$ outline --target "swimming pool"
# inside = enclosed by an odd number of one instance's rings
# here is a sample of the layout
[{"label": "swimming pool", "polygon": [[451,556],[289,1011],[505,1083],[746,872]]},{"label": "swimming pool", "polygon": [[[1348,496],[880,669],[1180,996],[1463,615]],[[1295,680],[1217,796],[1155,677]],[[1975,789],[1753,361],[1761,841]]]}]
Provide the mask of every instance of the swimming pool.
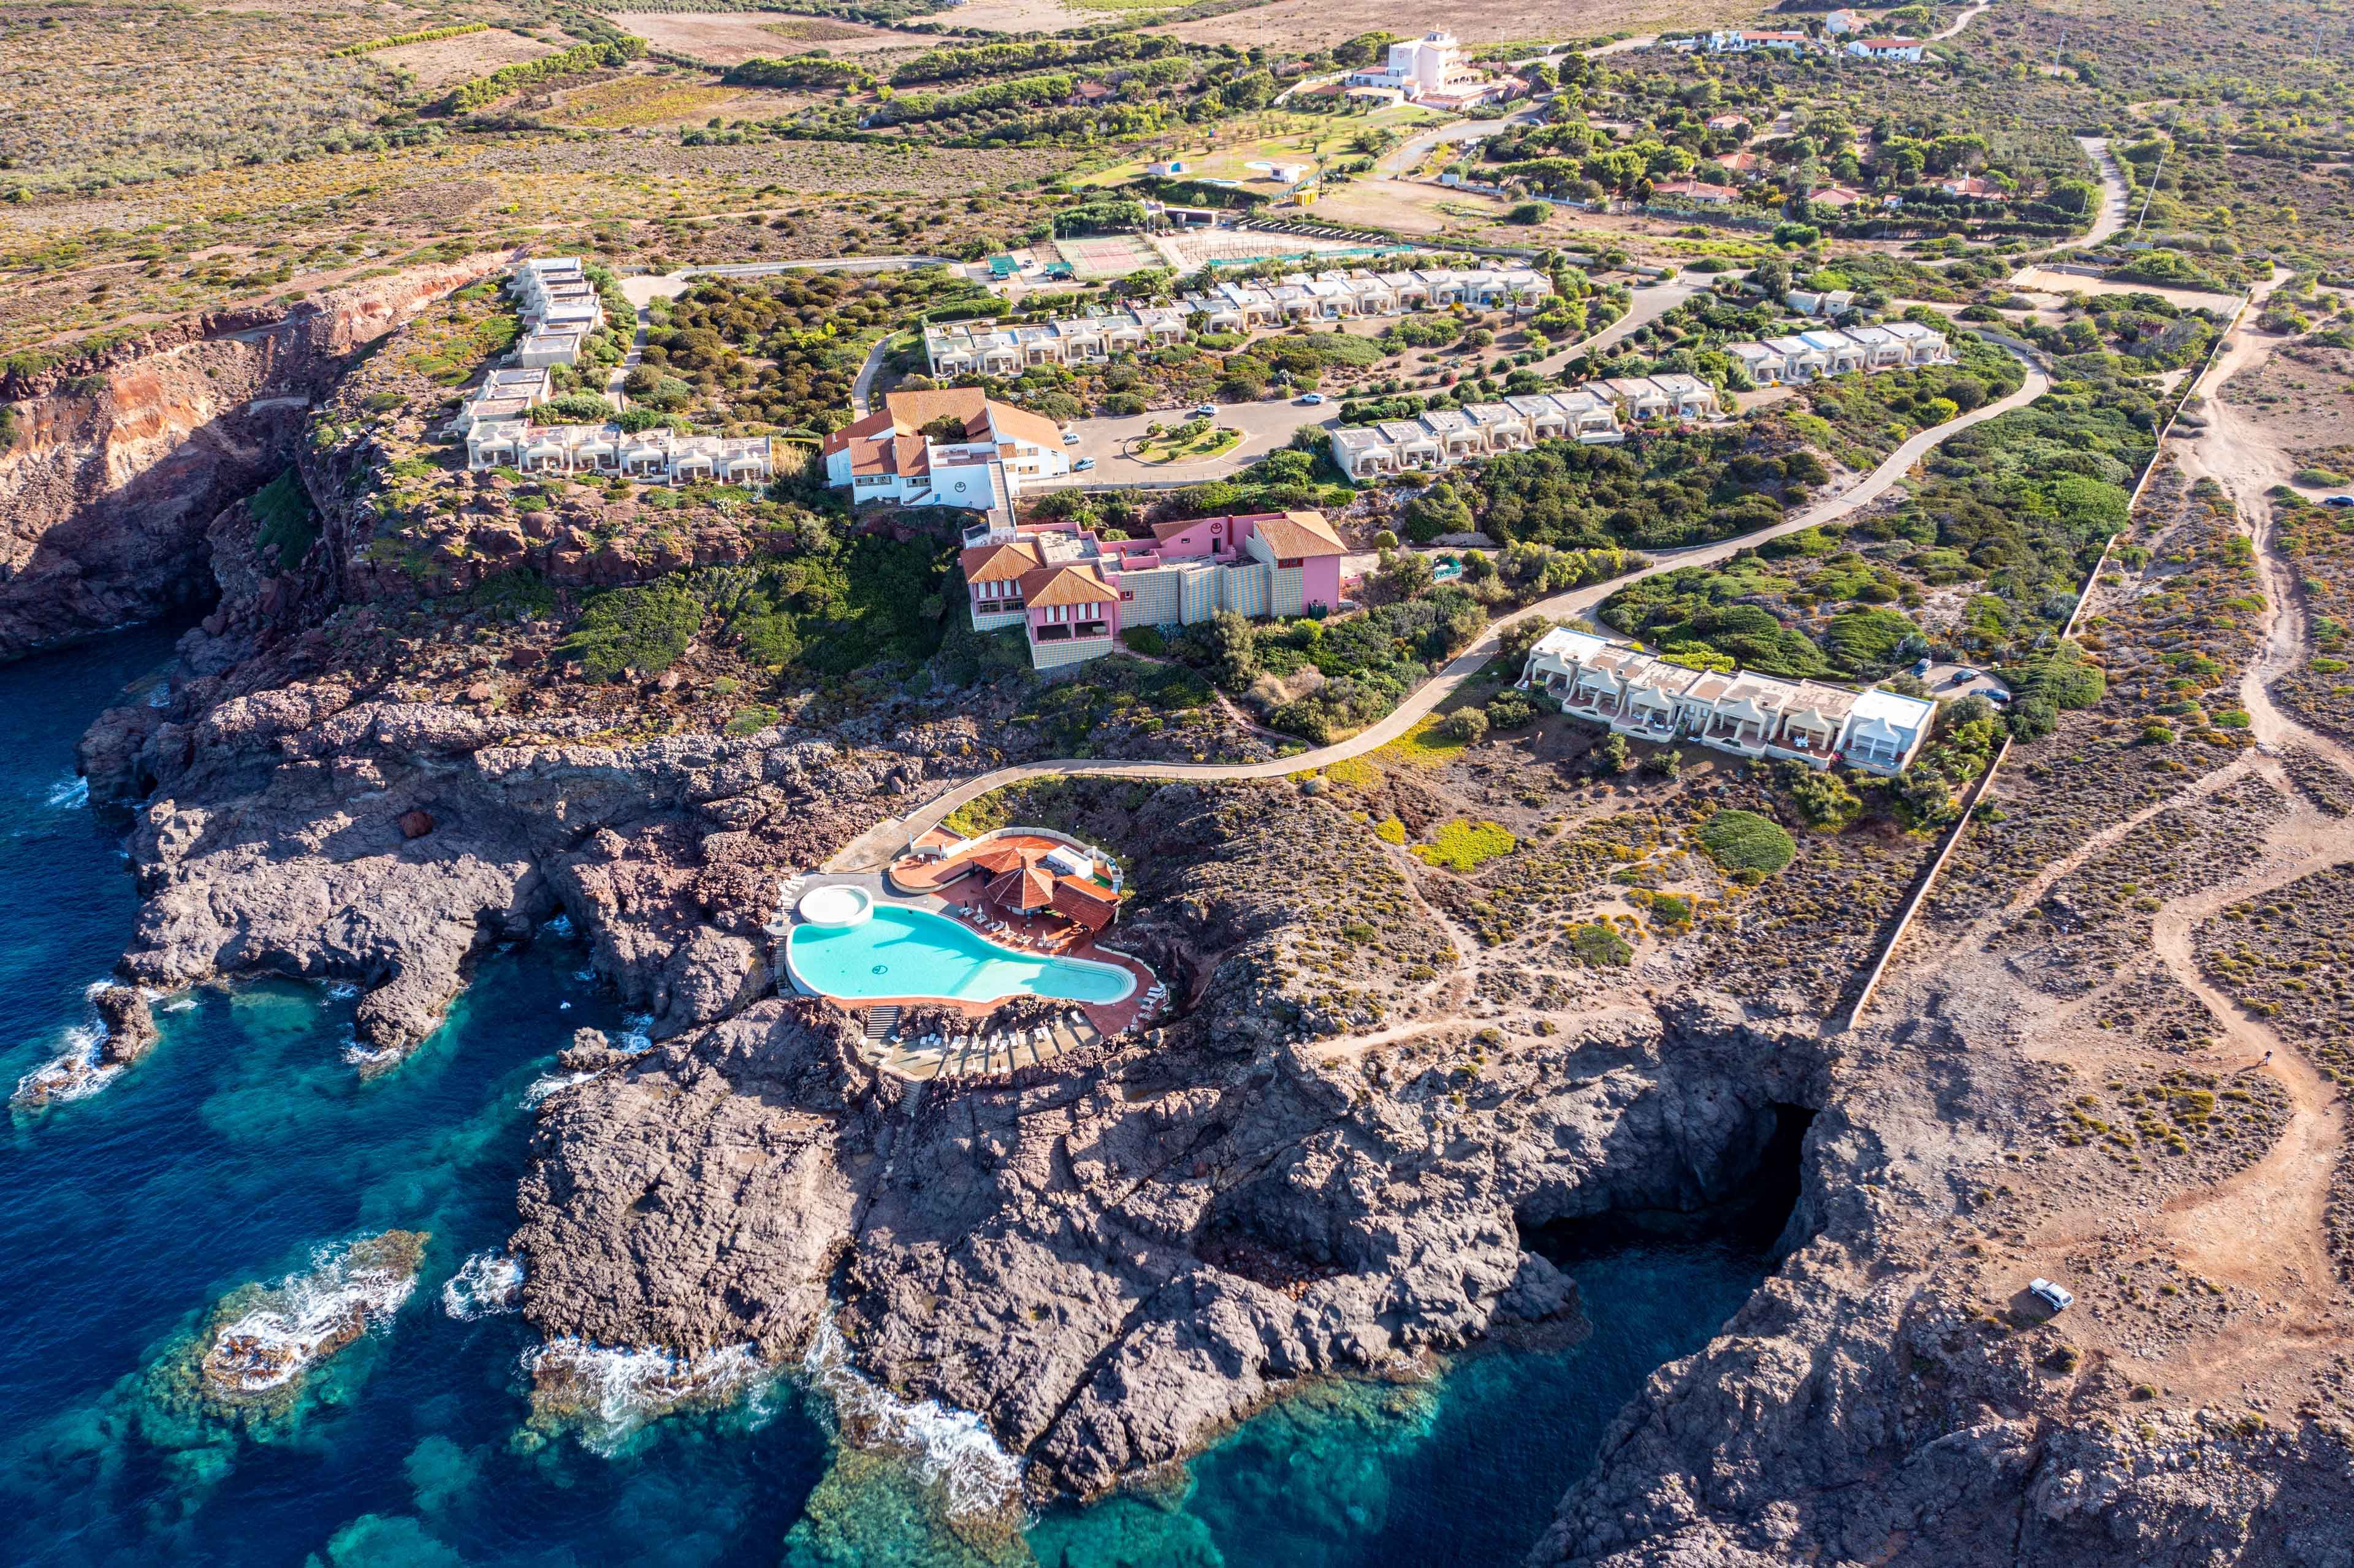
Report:
[{"label": "swimming pool", "polygon": [[1120,967],[1091,960],[1017,952],[988,941],[953,920],[921,910],[880,905],[867,920],[847,927],[795,926],[787,940],[787,961],[794,980],[805,991],[843,1000],[933,997],[966,1002],[988,1002],[1023,994],[1105,1005],[1124,1000],[1136,988],[1133,974]]}]

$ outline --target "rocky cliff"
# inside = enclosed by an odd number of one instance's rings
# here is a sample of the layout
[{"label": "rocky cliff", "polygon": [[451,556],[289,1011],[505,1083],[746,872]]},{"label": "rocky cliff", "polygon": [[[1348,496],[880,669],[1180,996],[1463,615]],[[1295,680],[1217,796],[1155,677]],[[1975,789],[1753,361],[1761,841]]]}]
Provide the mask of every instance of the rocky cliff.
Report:
[{"label": "rocky cliff", "polygon": [[380,337],[430,301],[494,269],[504,258],[487,254],[456,262],[419,267],[278,311],[226,313],[166,328],[84,364],[71,362],[0,387],[14,411],[15,437],[0,454],[0,657],[13,656],[45,643],[141,619],[207,597],[206,528],[218,512],[280,472],[291,460],[312,406],[332,390],[355,350]]}]

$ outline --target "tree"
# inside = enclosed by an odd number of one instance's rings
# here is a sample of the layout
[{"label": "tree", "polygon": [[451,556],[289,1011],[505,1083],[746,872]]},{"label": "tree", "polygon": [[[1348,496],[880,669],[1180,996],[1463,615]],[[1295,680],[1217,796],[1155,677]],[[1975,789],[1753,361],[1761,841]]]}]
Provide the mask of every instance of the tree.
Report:
[{"label": "tree", "polygon": [[1418,597],[1431,588],[1435,580],[1433,566],[1426,556],[1413,551],[1394,551],[1383,557],[1377,579],[1384,595],[1394,600],[1403,601]]},{"label": "tree", "polygon": [[1490,720],[1486,713],[1478,708],[1465,707],[1455,712],[1444,722],[1443,732],[1448,739],[1468,746],[1477,744],[1485,738],[1490,727]]},{"label": "tree", "polygon": [[1624,736],[1613,731],[1605,735],[1590,755],[1590,766],[1597,777],[1614,777],[1624,772],[1629,764],[1630,748]]},{"label": "tree", "polygon": [[1473,531],[1474,518],[1469,503],[1452,485],[1439,481],[1415,496],[1402,508],[1401,520],[1407,537],[1417,543],[1426,543],[1444,535]]},{"label": "tree", "polygon": [[1260,669],[1256,649],[1256,631],[1251,622],[1235,611],[1222,609],[1214,614],[1202,637],[1210,654],[1213,679],[1225,689],[1240,690],[1254,679]]}]

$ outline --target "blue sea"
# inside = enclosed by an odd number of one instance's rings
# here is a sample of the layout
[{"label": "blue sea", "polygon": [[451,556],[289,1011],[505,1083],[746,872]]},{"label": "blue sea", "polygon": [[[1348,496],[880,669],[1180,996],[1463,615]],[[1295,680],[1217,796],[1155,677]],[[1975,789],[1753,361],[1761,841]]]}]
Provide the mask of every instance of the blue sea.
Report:
[{"label": "blue sea", "polygon": [[[567,933],[492,957],[437,1035],[397,1069],[366,1075],[346,1058],[354,997],[330,988],[277,982],[202,989],[159,1004],[160,1044],[97,1095],[10,1118],[0,1245],[0,1560],[13,1564],[500,1565],[1035,1563],[1103,1568],[1361,1568],[1517,1563],[1592,1458],[1610,1419],[1656,1366],[1700,1346],[1764,1275],[1763,1254],[1744,1242],[1617,1245],[1575,1261],[1595,1331],[1567,1350],[1476,1354],[1429,1384],[1323,1386],[1257,1417],[1152,1492],[1046,1512],[1019,1536],[980,1542],[940,1529],[936,1500],[906,1459],[840,1448],[826,1394],[788,1377],[721,1410],[557,1433],[532,1425],[522,1366],[535,1341],[519,1317],[482,1295],[448,1300],[453,1275],[495,1272],[526,1150],[532,1100],[575,1027],[629,1027]],[[0,1075],[9,1084],[88,1038],[89,999],[130,933],[136,903],[120,844],[123,825],[92,813],[73,774],[73,743],[94,715],[165,664],[168,635],[138,630],[0,668]],[[303,1301],[334,1297],[351,1243],[390,1231],[426,1234],[423,1270],[406,1298],[375,1299],[364,1335],[316,1362],[286,1399],[234,1417],[191,1396],[188,1368],[222,1306],[292,1278]]]}]

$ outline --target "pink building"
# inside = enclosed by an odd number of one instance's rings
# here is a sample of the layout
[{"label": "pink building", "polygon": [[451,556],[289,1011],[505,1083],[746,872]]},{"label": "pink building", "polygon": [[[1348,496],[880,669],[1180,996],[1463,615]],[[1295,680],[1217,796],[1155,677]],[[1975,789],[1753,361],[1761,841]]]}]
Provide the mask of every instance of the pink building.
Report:
[{"label": "pink building", "polygon": [[1347,548],[1319,512],[1288,512],[1201,518],[1155,524],[1152,539],[1105,538],[1066,520],[1044,520],[1008,526],[980,525],[968,533],[960,564],[967,578],[973,627],[984,631],[1019,624],[1024,626],[1035,668],[1052,668],[1112,652],[1124,627],[1195,624],[1225,609],[1249,616],[1296,616],[1341,608],[1341,566]]}]

